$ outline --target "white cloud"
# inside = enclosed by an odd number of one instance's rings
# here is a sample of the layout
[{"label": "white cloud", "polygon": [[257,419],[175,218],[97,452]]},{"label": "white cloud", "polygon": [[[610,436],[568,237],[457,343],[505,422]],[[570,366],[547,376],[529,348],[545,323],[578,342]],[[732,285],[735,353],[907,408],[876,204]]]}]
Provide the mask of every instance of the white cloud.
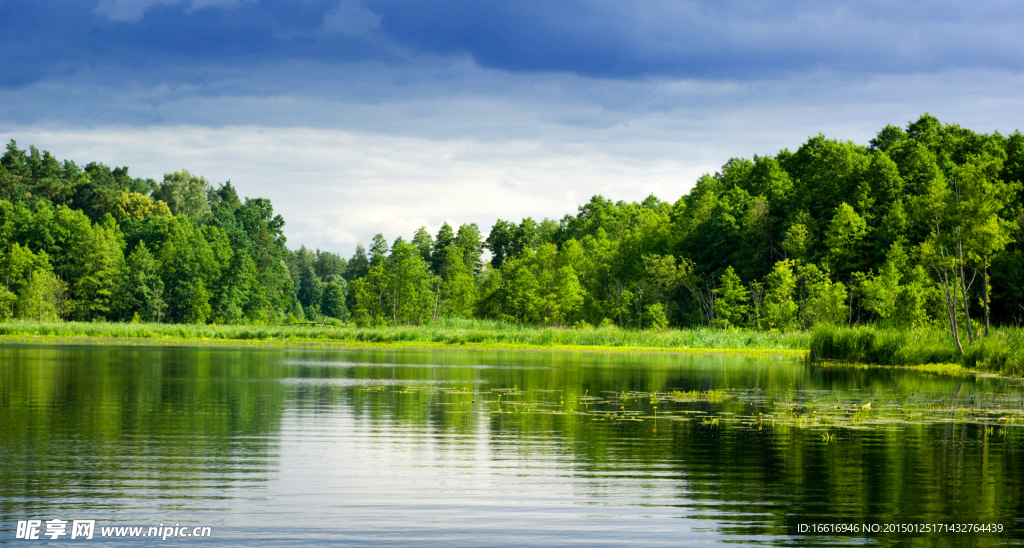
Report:
[{"label": "white cloud", "polygon": [[95,9],[96,13],[107,17],[112,20],[122,22],[136,22],[141,19],[147,9],[163,4],[172,4],[181,3],[182,0],[100,0]]},{"label": "white cloud", "polygon": [[189,6],[188,11],[212,7],[219,7],[223,8],[232,7],[240,3],[254,0],[99,0],[94,12],[115,21],[133,23],[139,21],[144,15],[147,10],[160,5],[182,4],[188,2]]},{"label": "white cloud", "polygon": [[496,218],[560,218],[597,193],[615,200],[641,200],[652,192],[663,200],[676,201],[703,172],[713,172],[729,159],[793,149],[815,134],[865,143],[886,124],[902,125],[928,110],[946,122],[985,132],[998,129],[1005,134],[1024,126],[1024,74],[981,70],[849,78],[825,72],[778,80],[709,82],[692,80],[613,81],[562,75],[511,75],[462,63],[440,63],[403,70],[371,65],[328,67],[314,64],[271,66],[254,74],[244,70],[225,70],[219,79],[182,84],[146,84],[146,77],[103,85],[105,74],[86,75],[89,96],[68,95],[80,81],[78,75],[0,92],[0,138],[47,149],[60,158],[130,166],[132,175],[157,178],[182,167],[216,181],[232,180],[242,195],[269,197],[287,221],[288,243],[351,253],[356,241],[368,242],[374,233],[407,237],[421,224],[434,231],[444,222],[477,222],[485,232]]},{"label": "white cloud", "polygon": [[358,0],[340,0],[336,6],[325,13],[322,27],[324,32],[328,34],[340,34],[354,38],[365,36],[380,28],[381,16],[374,12],[362,6]]},{"label": "white cloud", "polygon": [[147,128],[114,127],[56,131],[39,128],[22,128],[18,133],[19,145],[34,143],[61,158],[101,161],[110,165],[128,165],[133,176],[160,178],[162,173],[184,168],[218,182],[230,179],[243,196],[270,198],[287,222],[286,232],[291,246],[305,245],[350,253],[358,240],[366,244],[375,232],[383,232],[389,240],[399,235],[408,239],[419,225],[434,231],[445,221],[455,224],[477,222],[485,233],[498,217],[517,220],[525,216],[560,218],[597,193],[638,201],[650,193],[677,194],[707,166],[686,165],[682,160],[661,159],[641,162],[607,153],[594,146],[555,147],[536,141],[485,143],[468,140],[436,140],[306,128],[227,127],[216,129],[188,126]]}]

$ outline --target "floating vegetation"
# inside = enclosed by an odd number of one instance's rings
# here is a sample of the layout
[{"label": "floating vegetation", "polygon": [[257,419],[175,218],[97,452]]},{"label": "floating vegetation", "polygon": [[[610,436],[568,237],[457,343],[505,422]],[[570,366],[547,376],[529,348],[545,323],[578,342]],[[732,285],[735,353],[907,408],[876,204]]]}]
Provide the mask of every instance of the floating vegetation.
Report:
[{"label": "floating vegetation", "polygon": [[1024,399],[1019,392],[940,393],[911,391],[838,392],[825,390],[773,389],[746,389],[672,390],[665,392],[637,391],[608,391],[596,396],[585,390],[579,395],[559,390],[525,390],[517,386],[492,388],[482,392],[470,385],[422,381],[395,385],[365,387],[364,394],[417,395],[429,405],[443,405],[453,412],[466,412],[470,407],[452,408],[480,403],[475,412],[521,416],[536,415],[563,416],[608,423],[637,423],[663,421],[692,422],[705,428],[750,428],[762,431],[783,428],[815,430],[822,442],[829,444],[836,442],[836,431],[842,429],[898,429],[909,425],[946,424],[978,425],[986,437],[999,436],[1007,429],[1024,427]]},{"label": "floating vegetation", "polygon": [[696,391],[685,392],[678,390],[673,390],[667,394],[667,400],[675,402],[701,401],[714,402],[719,402],[730,397],[728,394],[721,390],[709,390],[704,392]]}]

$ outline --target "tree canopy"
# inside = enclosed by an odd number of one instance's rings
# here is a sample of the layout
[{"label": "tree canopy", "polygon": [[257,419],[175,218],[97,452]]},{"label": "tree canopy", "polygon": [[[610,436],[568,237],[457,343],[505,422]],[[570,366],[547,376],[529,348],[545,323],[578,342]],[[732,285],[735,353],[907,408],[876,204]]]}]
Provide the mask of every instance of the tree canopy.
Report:
[{"label": "tree canopy", "polygon": [[25,152],[12,140],[0,161],[0,317],[127,321],[216,322],[348,321],[363,325],[423,324],[443,317],[488,318],[534,325],[616,325],[635,328],[702,325],[764,329],[806,329],[818,324],[878,323],[898,326],[945,325],[957,339],[982,337],[991,323],[1019,323],[1024,317],[1024,213],[1021,180],[1024,176],[1024,134],[978,133],[925,115],[903,128],[886,126],[865,146],[815,135],[794,151],[728,160],[719,172],[700,177],[690,191],[671,203],[652,196],[640,202],[616,202],[599,195],[560,220],[498,220],[485,235],[476,224],[444,225],[433,235],[424,228],[389,242],[382,233],[348,259],[328,251],[286,248],[284,221],[265,198],[241,199],[230,181],[217,185],[183,170],[166,174],[161,182],[130,177],[127,169],[91,163],[82,168],[31,147]]}]

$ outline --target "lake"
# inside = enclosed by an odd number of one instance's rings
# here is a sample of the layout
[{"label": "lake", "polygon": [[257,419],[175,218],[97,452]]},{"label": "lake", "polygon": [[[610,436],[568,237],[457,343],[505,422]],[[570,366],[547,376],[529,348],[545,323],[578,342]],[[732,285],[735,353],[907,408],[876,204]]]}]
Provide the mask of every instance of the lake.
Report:
[{"label": "lake", "polygon": [[[0,346],[0,544],[22,545],[15,532],[19,521],[41,520],[41,534],[28,545],[79,543],[68,535],[46,538],[48,520],[96,520],[92,546],[129,544],[129,527],[186,533],[209,526],[209,538],[168,538],[179,545],[230,546],[668,546],[736,542],[776,545],[1024,545],[1024,403],[1020,381],[893,369],[816,367],[794,358],[715,355],[621,354],[451,350],[355,350],[126,346],[7,346]],[[832,527],[857,529],[835,534]]]}]

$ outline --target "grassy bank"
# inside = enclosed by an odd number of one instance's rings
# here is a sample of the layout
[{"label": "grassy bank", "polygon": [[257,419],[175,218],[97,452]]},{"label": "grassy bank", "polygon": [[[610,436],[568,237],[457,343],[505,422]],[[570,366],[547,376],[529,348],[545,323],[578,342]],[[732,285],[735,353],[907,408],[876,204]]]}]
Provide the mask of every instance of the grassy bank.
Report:
[{"label": "grassy bank", "polygon": [[15,321],[0,323],[0,336],[17,337],[27,336],[164,339],[241,341],[306,341],[348,343],[353,345],[456,346],[473,346],[523,348],[563,348],[685,350],[711,349],[788,351],[801,352],[808,348],[810,334],[801,332],[783,333],[768,333],[750,330],[723,330],[705,328],[678,330],[639,331],[614,327],[597,329],[582,329],[547,327],[531,327],[492,321],[451,319],[424,326],[359,328],[353,327],[149,324]]},{"label": "grassy bank", "polygon": [[672,351],[763,351],[800,353],[808,351],[810,359],[891,366],[917,366],[931,364],[956,364],[964,367],[1016,376],[1024,376],[1024,328],[997,328],[990,336],[975,344],[965,344],[965,356],[958,356],[945,331],[937,329],[897,330],[868,327],[840,328],[828,326],[816,328],[810,332],[766,332],[743,329],[722,330],[705,328],[640,331],[615,327],[582,329],[526,326],[483,320],[448,319],[424,326],[372,327],[213,325],[9,321],[0,323],[0,336],[10,339],[23,337],[143,339],[186,343],[190,341],[246,341],[271,343],[306,342],[331,343],[353,346],[469,347],[523,349],[655,350]]},{"label": "grassy bank", "polygon": [[813,360],[834,360],[856,363],[902,366],[945,363],[958,364],[969,368],[1016,376],[1024,375],[1024,328],[994,328],[988,337],[983,338],[973,344],[963,343],[965,355],[960,356],[956,350],[947,331],[931,328],[908,330],[879,329],[870,327],[840,328],[828,326],[816,328],[811,332],[809,357]]}]

